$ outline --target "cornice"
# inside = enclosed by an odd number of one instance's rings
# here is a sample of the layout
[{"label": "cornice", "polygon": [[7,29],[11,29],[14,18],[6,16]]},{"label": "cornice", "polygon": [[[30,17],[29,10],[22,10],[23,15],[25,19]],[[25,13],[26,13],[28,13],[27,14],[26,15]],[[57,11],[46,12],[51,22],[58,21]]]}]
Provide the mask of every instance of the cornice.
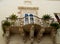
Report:
[{"label": "cornice", "polygon": [[36,7],[26,7],[20,6],[22,7],[18,7],[18,9],[29,9],[38,10],[40,8]]}]

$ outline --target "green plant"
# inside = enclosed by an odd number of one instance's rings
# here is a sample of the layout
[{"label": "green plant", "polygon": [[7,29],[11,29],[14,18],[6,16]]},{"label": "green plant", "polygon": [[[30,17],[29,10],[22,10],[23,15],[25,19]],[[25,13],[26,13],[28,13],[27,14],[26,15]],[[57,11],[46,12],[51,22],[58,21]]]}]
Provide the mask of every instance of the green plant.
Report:
[{"label": "green plant", "polygon": [[49,25],[56,29],[59,29],[60,27],[60,25],[59,24],[55,22],[56,23],[52,23]]},{"label": "green plant", "polygon": [[10,26],[11,25],[10,22],[9,23],[7,20],[3,21],[2,26],[2,27],[4,34],[6,32],[6,28]]},{"label": "green plant", "polygon": [[18,16],[17,16],[14,14],[12,14],[9,18],[12,20],[16,20]]},{"label": "green plant", "polygon": [[42,18],[45,20],[47,20],[51,18],[51,16],[47,14],[45,16],[44,14]]},{"label": "green plant", "polygon": [[7,20],[5,21],[4,22],[2,25],[4,26],[8,26],[6,27],[10,26],[10,21],[9,23]]}]

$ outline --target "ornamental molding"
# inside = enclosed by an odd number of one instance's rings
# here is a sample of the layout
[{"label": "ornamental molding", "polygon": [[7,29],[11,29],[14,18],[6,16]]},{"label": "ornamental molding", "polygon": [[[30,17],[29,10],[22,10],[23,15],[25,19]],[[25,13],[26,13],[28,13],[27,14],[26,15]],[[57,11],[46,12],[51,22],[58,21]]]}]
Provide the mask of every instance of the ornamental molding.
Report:
[{"label": "ornamental molding", "polygon": [[18,9],[27,9],[38,10],[40,8],[36,7],[25,7],[21,6],[23,7],[18,7]]}]

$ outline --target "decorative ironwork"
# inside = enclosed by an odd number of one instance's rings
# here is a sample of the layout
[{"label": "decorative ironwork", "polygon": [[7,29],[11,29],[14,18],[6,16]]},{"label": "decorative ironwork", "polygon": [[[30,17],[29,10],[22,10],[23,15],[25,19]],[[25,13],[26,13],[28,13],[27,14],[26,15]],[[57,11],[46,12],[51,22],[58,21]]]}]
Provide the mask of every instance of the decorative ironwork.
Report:
[{"label": "decorative ironwork", "polygon": [[[23,31],[26,29],[28,32],[27,33],[31,32],[29,38],[30,36],[31,44],[33,44],[34,39],[34,31],[36,31],[39,33],[36,35],[37,40],[40,42],[42,35],[43,37],[43,32],[45,31],[46,27],[44,27],[44,25],[43,21],[44,23],[43,19],[38,17],[31,14],[30,15],[29,17],[26,13],[25,17],[21,18],[17,18],[14,24],[14,26],[10,26],[8,29],[9,32],[12,32],[12,30],[15,30],[17,32],[21,32],[22,35],[23,33],[24,38],[26,36],[25,33],[27,32]],[[54,22],[54,19],[52,17],[49,22],[49,23]],[[31,23],[32,20],[32,23],[25,24],[26,22],[25,21],[28,21],[29,19]],[[11,22],[11,21],[8,17],[7,20]],[[9,39],[7,36],[7,41]],[[30,19],[27,18],[30,17]],[[31,34],[32,32],[33,34],[33,35]],[[54,40],[56,38],[52,39]],[[22,33],[21,31],[22,28]],[[55,34],[54,32],[53,34]],[[56,41],[54,41],[52,41],[54,42]],[[25,19],[26,20],[24,20],[24,19]],[[32,25],[33,25],[33,26],[32,27]],[[50,27],[49,28],[50,30]],[[7,29],[7,28],[6,27],[6,29]],[[28,29],[29,29],[29,30],[28,31]],[[36,29],[37,30],[35,30],[35,29]],[[7,31],[6,30],[6,32],[7,32]],[[9,34],[10,34],[11,33],[9,33]],[[26,41],[25,40],[25,42],[26,42]]]}]

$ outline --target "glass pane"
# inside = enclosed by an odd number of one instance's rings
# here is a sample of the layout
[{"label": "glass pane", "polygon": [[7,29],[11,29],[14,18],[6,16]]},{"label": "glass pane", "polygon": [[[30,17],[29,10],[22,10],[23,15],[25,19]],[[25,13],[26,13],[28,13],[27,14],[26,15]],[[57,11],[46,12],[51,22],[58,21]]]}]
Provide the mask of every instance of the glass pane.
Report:
[{"label": "glass pane", "polygon": [[30,23],[33,23],[34,21],[33,16],[34,15],[30,14]]},{"label": "glass pane", "polygon": [[25,24],[28,24],[28,14],[25,14]]}]

